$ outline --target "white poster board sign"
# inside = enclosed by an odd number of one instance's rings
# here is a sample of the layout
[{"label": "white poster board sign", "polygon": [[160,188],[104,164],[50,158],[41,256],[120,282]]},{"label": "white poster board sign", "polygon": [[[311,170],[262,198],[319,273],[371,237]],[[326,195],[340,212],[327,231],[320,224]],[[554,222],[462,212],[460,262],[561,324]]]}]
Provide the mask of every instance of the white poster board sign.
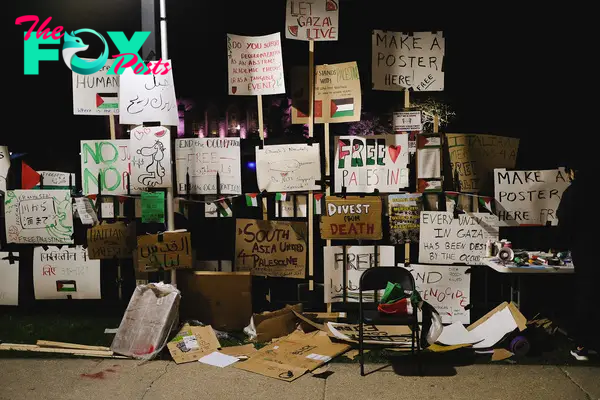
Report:
[{"label": "white poster board sign", "polygon": [[0,252],[0,306],[18,306],[19,282],[19,253]]},{"label": "white poster board sign", "polygon": [[563,193],[570,184],[569,174],[562,168],[552,170],[508,171],[504,169],[494,169],[494,185],[496,205],[496,213],[500,222],[500,226],[557,225],[558,221],[556,211]]},{"label": "white poster board sign", "polygon": [[[130,163],[129,140],[125,139],[119,140],[91,140],[81,141],[81,161],[82,187],[84,195],[93,194],[98,194],[98,177],[100,174],[100,185],[102,194],[118,195],[127,193],[127,174],[129,174]],[[135,193],[133,185],[131,185],[131,193]]]},{"label": "white poster board sign", "polygon": [[[346,302],[358,302],[359,296],[359,286],[360,278],[363,272],[368,269],[376,266],[393,267],[395,263],[395,246],[378,246],[377,258],[374,246],[346,246],[346,258],[344,261],[344,251],[343,246],[328,246],[324,248],[324,303],[344,302],[344,289],[346,289]],[[374,295],[373,291],[368,291],[363,293],[363,302],[374,302]],[[343,271],[345,265],[346,271],[346,284],[344,284]]]},{"label": "white poster board sign", "polygon": [[[74,188],[76,187],[75,174],[71,173],[55,171],[37,171],[43,179],[43,187],[46,189],[66,189],[70,187]],[[39,189],[40,185],[39,183],[35,187]]]},{"label": "white poster board sign", "polygon": [[33,270],[34,292],[36,300],[61,299],[101,299],[100,282],[100,260],[89,260],[86,249],[79,245],[74,247],[60,247],[51,246],[46,249],[42,247],[35,247],[33,257]]},{"label": "white poster board sign", "polygon": [[[119,93],[119,106],[120,112],[119,123],[125,125],[140,125],[146,122],[157,122],[166,126],[179,126],[178,108],[173,78],[172,67],[167,70],[163,67],[158,74],[135,74],[133,68],[128,68],[121,74]],[[164,62],[171,66],[171,60]]]},{"label": "white poster board sign", "polygon": [[7,146],[0,146],[0,192],[6,192],[6,180],[10,167],[10,153]]},{"label": "white poster board sign", "polygon": [[108,75],[107,72],[111,67],[114,61],[113,59],[108,59],[104,67],[95,73],[88,75],[82,75],[72,72],[73,102],[73,115],[102,115],[119,114],[119,87],[120,75]]},{"label": "white poster board sign", "polygon": [[268,95],[285,93],[285,87],[281,45],[280,32],[268,35],[253,37],[228,34],[227,39],[229,95]]},{"label": "white poster board sign", "polygon": [[421,111],[403,111],[399,112],[393,112],[393,124],[395,132],[421,132],[422,128],[422,118]]},{"label": "white poster board sign", "polygon": [[339,24],[339,0],[315,0],[305,1],[287,0],[286,13],[286,38],[289,39],[309,41],[333,41],[338,40]]},{"label": "white poster board sign", "polygon": [[311,145],[305,144],[268,145],[261,149],[256,146],[256,169],[258,186],[260,191],[266,190],[268,192],[289,192],[298,191],[319,190],[320,186],[316,185],[315,182],[321,179],[319,144],[316,143]]},{"label": "white poster board sign", "polygon": [[335,181],[335,193],[341,193],[343,185],[347,192],[374,192],[376,188],[382,193],[396,193],[409,186],[409,171],[408,167],[409,159],[408,134],[398,134],[396,135],[352,136],[338,136],[336,142],[335,161],[333,165]]},{"label": "white poster board sign", "polygon": [[303,195],[291,195],[286,200],[276,201],[275,204],[275,218],[307,218],[307,196]]},{"label": "white poster board sign", "polygon": [[6,237],[8,243],[39,244],[73,244],[73,210],[70,190],[16,190],[7,191],[5,199],[5,217]]},{"label": "white poster board sign", "polygon": [[442,32],[425,32],[403,33],[389,31],[376,30],[372,31],[372,86],[374,90],[401,91],[411,87],[414,91],[444,91],[444,77],[443,66],[445,50],[445,40]]},{"label": "white poster board sign", "polygon": [[448,323],[459,322],[465,324],[470,324],[470,311],[464,308],[470,304],[470,273],[467,273],[468,267],[444,265],[427,265],[411,264],[408,269],[412,274],[415,280],[416,286],[423,300],[432,305],[439,313],[443,323]]},{"label": "white poster board sign", "polygon": [[131,160],[130,164],[131,176],[130,180],[131,186],[137,189],[142,188],[166,188],[171,187],[172,183],[171,158],[171,145],[169,129],[163,126],[152,127],[136,126],[130,133],[129,149],[131,154]]},{"label": "white poster board sign", "polygon": [[499,241],[499,236],[498,218],[494,215],[487,213],[467,213],[459,214],[455,220],[453,212],[427,211],[422,211],[420,220],[419,262],[431,264],[450,264],[463,263],[469,265],[484,265],[482,260],[486,255],[486,244],[488,240]]},{"label": "white poster board sign", "polygon": [[241,194],[241,161],[240,138],[196,138],[194,139],[177,139],[175,152],[177,179],[177,193],[182,194],[188,194],[186,175],[189,174],[190,194],[217,194],[217,174],[219,174],[220,188],[220,194]]}]

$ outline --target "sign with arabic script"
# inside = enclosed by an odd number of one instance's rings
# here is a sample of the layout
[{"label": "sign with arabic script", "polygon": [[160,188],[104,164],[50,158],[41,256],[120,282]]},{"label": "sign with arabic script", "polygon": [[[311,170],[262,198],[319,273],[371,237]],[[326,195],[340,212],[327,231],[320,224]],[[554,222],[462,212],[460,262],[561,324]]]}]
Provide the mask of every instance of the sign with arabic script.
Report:
[{"label": "sign with arabic script", "polygon": [[192,268],[192,259],[191,236],[190,232],[166,232],[161,234],[143,235],[137,237],[137,262],[138,268],[141,272],[154,271],[161,269],[169,270],[173,269]]}]

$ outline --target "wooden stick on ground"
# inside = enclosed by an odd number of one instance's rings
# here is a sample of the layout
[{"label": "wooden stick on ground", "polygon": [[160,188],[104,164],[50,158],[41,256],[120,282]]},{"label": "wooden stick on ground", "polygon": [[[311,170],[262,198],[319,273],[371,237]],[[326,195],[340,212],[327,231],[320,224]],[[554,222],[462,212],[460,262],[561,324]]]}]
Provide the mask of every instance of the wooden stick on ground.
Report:
[{"label": "wooden stick on ground", "polygon": [[69,349],[75,349],[95,351],[111,351],[110,347],[98,346],[92,346],[76,344],[43,340],[39,340],[35,343],[40,347],[60,348]]},{"label": "wooden stick on ground", "polygon": [[77,349],[69,349],[51,348],[39,347],[31,345],[13,344],[8,343],[0,344],[0,351],[6,351],[10,350],[21,351],[48,353],[66,354],[95,357],[112,358],[126,359],[128,357],[114,355],[113,351],[96,351]]}]

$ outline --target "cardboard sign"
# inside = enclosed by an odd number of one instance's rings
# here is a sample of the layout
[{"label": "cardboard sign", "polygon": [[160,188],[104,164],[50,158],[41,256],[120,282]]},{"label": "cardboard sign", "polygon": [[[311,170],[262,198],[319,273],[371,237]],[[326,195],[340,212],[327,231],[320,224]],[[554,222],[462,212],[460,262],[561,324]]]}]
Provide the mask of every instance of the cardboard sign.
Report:
[{"label": "cardboard sign", "polygon": [[444,91],[444,74],[443,67],[445,51],[445,39],[442,32],[424,32],[402,33],[378,30],[373,30],[372,35],[372,86],[374,90],[401,91],[411,88],[415,91]]},{"label": "cardboard sign", "polygon": [[154,271],[160,268],[165,270],[185,268],[192,268],[193,264],[192,258],[191,235],[189,232],[165,232],[162,234],[142,235],[137,237],[137,262],[139,271],[143,272],[150,271]]},{"label": "cardboard sign", "polygon": [[131,172],[131,177],[130,181],[132,186],[138,189],[145,188],[167,188],[171,187],[172,178],[171,165],[171,150],[170,131],[163,126],[155,127],[149,127],[139,126],[131,130],[129,148],[132,155],[130,168]]},{"label": "cardboard sign", "polygon": [[423,207],[421,194],[399,194],[388,196],[388,205],[389,209],[388,213],[390,222],[390,241],[394,244],[401,244],[407,241],[414,242],[419,242],[420,213]]},{"label": "cardboard sign", "polygon": [[286,38],[289,39],[309,41],[334,41],[338,40],[339,25],[339,0],[320,0],[302,1],[288,0],[286,8]]},{"label": "cardboard sign", "polygon": [[[129,173],[130,155],[129,148],[129,140],[124,139],[120,140],[91,140],[81,141],[81,163],[82,183],[83,195],[99,194],[99,185],[102,194],[107,194],[118,195],[127,193],[127,176]],[[137,193],[133,184],[133,180],[130,179],[131,193]]]},{"label": "cardboard sign", "polygon": [[133,246],[131,246],[130,231],[123,221],[110,224],[106,223],[92,227],[87,230],[87,247],[89,258],[94,259],[132,258]]},{"label": "cardboard sign", "polygon": [[7,252],[0,252],[0,306],[18,306],[19,298],[19,253]]},{"label": "cardboard sign", "polygon": [[421,111],[403,111],[399,112],[393,112],[393,124],[395,132],[420,132],[422,129],[422,118]]},{"label": "cardboard sign", "polygon": [[8,243],[49,244],[73,244],[73,210],[70,190],[16,190],[7,191],[5,199],[5,215],[6,237]]},{"label": "cardboard sign", "polygon": [[6,180],[10,166],[11,162],[10,161],[10,153],[7,146],[0,146],[0,192],[5,193],[6,191]]},{"label": "cardboard sign", "polygon": [[376,189],[383,193],[395,193],[409,186],[409,174],[408,165],[409,161],[408,140],[408,135],[400,134],[398,135],[379,135],[363,137],[355,136],[338,136],[337,140],[334,165],[335,183],[335,193],[341,193],[344,186],[347,192],[372,192]]},{"label": "cardboard sign", "polygon": [[470,193],[480,192],[486,194],[491,194],[493,190],[493,168],[514,169],[520,139],[490,135],[468,134],[446,134],[447,139],[453,178],[457,170],[460,184],[460,191]]},{"label": "cardboard sign", "polygon": [[[119,108],[120,112],[119,123],[125,125],[141,125],[147,122],[157,122],[165,126],[179,126],[178,107],[173,78],[173,72],[171,67],[166,74],[135,74],[132,67],[125,69],[120,78],[119,99]],[[171,60],[161,62],[172,66]],[[165,67],[158,67],[163,72]]]},{"label": "cardboard sign", "polygon": [[306,260],[306,251],[307,223],[303,222],[271,221],[246,219],[237,219],[236,224],[237,235],[236,240],[236,258],[235,265],[237,271],[251,271],[252,275],[278,277],[297,278],[301,279],[305,278]]},{"label": "cardboard sign", "polygon": [[467,213],[459,214],[458,218],[454,218],[454,214],[450,212],[428,211],[421,212],[420,225],[419,263],[446,264],[463,263],[469,265],[485,265],[482,260],[486,255],[486,244],[488,240],[499,241],[499,224],[497,216],[487,213]]},{"label": "cardboard sign", "polygon": [[270,145],[263,148],[256,147],[256,167],[258,188],[261,192],[265,190],[269,192],[289,192],[298,191],[319,190],[320,186],[316,185],[314,181],[321,180],[321,175],[319,145],[316,143],[311,145],[303,144]]},{"label": "cardboard sign", "polygon": [[[315,69],[315,84],[314,123],[336,123],[360,121],[362,102],[359,71],[356,61],[337,64],[317,65]],[[292,74],[292,124],[306,124],[309,120],[309,104],[308,100],[309,92],[308,67],[295,67]]]},{"label": "cardboard sign", "polygon": [[92,74],[86,75],[82,75],[72,72],[73,102],[73,115],[102,115],[119,114],[119,91],[120,75],[108,75],[107,72],[112,66],[114,59],[108,59],[104,67]]},{"label": "cardboard sign", "polygon": [[[364,343],[371,344],[393,344],[394,346],[403,345],[411,346],[411,329],[407,326],[381,325],[363,325]],[[328,322],[326,326],[333,336],[341,340],[353,343],[358,343],[359,339],[359,324],[352,324],[332,322]]]},{"label": "cardboard sign", "polygon": [[211,326],[192,326],[185,324],[179,332],[167,345],[171,355],[176,364],[191,362],[196,361],[206,355],[218,350],[221,346]]},{"label": "cardboard sign", "polygon": [[240,138],[196,138],[194,139],[177,139],[175,151],[177,179],[177,190],[179,194],[187,194],[187,176],[189,175],[190,194],[217,194],[217,173],[219,177],[219,186],[220,194],[241,194],[241,161]]},{"label": "cardboard sign", "polygon": [[339,198],[328,196],[325,202],[325,212],[321,218],[321,238],[338,240],[343,239],[354,239],[379,240],[383,237],[381,220],[382,218],[382,203],[380,197],[366,197],[350,196],[346,198]]},{"label": "cardboard sign", "polygon": [[64,247],[60,248],[53,246],[45,248],[35,246],[33,256],[33,275],[35,300],[60,299],[101,299],[100,282],[100,260],[89,260],[86,249],[79,245],[75,247]]},{"label": "cardboard sign", "polygon": [[228,69],[229,95],[265,95],[285,93],[284,71],[283,66],[280,33],[275,33],[269,35],[253,37],[227,34]]},{"label": "cardboard sign", "polygon": [[569,174],[562,168],[551,170],[509,171],[505,169],[494,169],[495,180],[494,184],[496,205],[496,212],[501,226],[554,225],[558,225],[557,210],[563,193],[570,184]]}]

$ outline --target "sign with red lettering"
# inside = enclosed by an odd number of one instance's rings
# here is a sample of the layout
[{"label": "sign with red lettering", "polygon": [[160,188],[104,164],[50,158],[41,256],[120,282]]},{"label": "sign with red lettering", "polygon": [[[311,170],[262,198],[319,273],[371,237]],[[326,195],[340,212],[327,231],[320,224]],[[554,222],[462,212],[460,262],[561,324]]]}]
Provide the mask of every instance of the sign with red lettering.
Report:
[{"label": "sign with red lettering", "polygon": [[236,219],[236,255],[235,266],[237,271],[250,271],[253,275],[305,279],[306,253],[307,222],[271,221],[247,219]]},{"label": "sign with red lettering", "polygon": [[252,37],[227,34],[229,95],[268,95],[285,93],[285,88],[280,33],[274,33],[269,35]]},{"label": "sign with red lettering", "polygon": [[286,10],[286,38],[289,39],[309,41],[334,41],[338,40],[339,23],[339,0],[320,0],[300,1],[288,0]]},{"label": "sign with red lettering", "polygon": [[336,240],[351,239],[380,240],[383,237],[382,230],[382,204],[380,196],[366,197],[350,196],[346,198],[340,198],[329,196],[326,199],[326,210],[324,214],[321,218],[321,237],[324,239],[332,239]]}]

